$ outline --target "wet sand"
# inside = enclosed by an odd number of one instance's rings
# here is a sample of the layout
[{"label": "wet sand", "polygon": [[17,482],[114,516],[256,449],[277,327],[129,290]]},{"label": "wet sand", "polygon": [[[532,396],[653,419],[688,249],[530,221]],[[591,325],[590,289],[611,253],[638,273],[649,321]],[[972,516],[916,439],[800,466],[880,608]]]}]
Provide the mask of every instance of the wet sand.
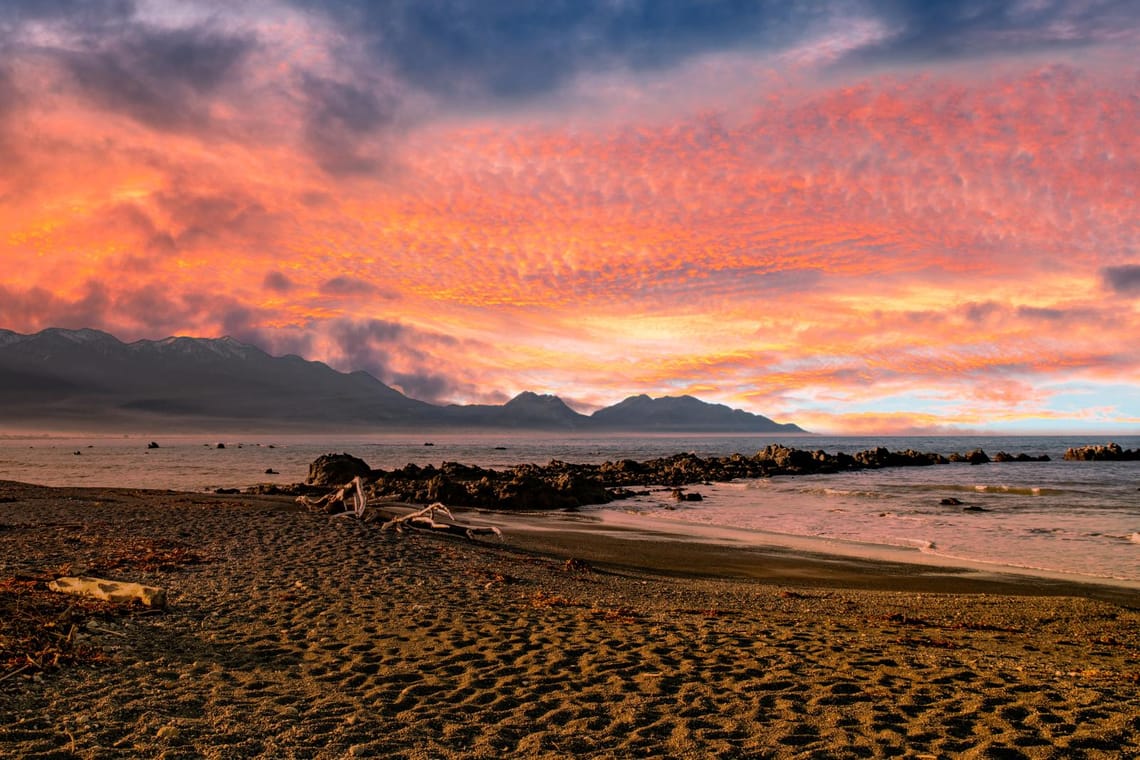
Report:
[{"label": "wet sand", "polygon": [[[0,482],[0,578],[86,572],[168,588],[171,604],[163,613],[136,612],[90,621],[78,639],[106,654],[106,662],[19,673],[0,683],[0,755],[31,758],[654,757],[1134,757],[1140,755],[1140,594],[1131,589],[816,554],[779,548],[729,546],[561,525],[529,516],[502,517],[504,540],[381,531],[380,524],[308,513],[284,498],[93,489],[51,489]],[[124,556],[157,548],[202,562],[131,563]]]}]

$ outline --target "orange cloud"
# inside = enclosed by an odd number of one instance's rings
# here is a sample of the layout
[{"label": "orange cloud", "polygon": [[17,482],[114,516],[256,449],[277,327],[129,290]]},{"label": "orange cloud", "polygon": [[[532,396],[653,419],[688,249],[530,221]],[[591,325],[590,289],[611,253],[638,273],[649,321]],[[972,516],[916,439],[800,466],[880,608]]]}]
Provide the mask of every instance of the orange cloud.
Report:
[{"label": "orange cloud", "polygon": [[[509,111],[404,122],[330,64],[326,32],[287,19],[260,32],[289,42],[277,52],[266,44],[234,59],[235,82],[197,97],[176,128],[84,95],[58,67],[25,59],[9,76],[20,93],[55,93],[19,101],[19,118],[2,121],[0,145],[17,158],[0,182],[0,262],[5,266],[0,325],[26,332],[51,325],[103,327],[128,338],[230,333],[351,369],[363,368],[430,400],[486,400],[526,389],[561,392],[588,405],[610,403],[632,392],[690,392],[812,427],[904,430],[1058,414],[1041,386],[1073,380],[1113,383],[1137,376],[1138,315],[1127,287],[1105,292],[1103,271],[1130,271],[1140,247],[1135,126],[1140,120],[1135,68],[1109,76],[1073,64],[867,75],[854,81],[763,79],[748,102],[689,109],[680,101],[642,121],[617,108],[596,117],[569,108],[564,121]],[[957,396],[974,411],[948,420],[942,400]],[[884,401],[902,396],[930,406],[884,412]],[[820,412],[816,400],[836,402],[837,412]],[[704,69],[686,71],[690,90]]]}]

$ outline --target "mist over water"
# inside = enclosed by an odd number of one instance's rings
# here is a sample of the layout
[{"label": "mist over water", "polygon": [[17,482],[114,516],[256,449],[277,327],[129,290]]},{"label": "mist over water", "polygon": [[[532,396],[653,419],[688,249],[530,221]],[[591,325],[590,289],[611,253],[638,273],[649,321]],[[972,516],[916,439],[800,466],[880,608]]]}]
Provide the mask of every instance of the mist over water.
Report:
[{"label": "mist over water", "polygon": [[[1096,437],[848,437],[786,436],[524,435],[505,433],[468,435],[337,437],[251,435],[239,440],[198,436],[155,438],[160,448],[147,449],[148,437],[0,438],[0,478],[48,485],[147,488],[196,491],[246,487],[263,481],[283,484],[304,481],[310,462],[322,453],[346,451],[381,469],[454,461],[500,469],[523,463],[545,464],[553,459],[578,463],[597,463],[627,458],[642,460],[688,452],[703,456],[751,455],[772,442],[810,450],[853,453],[878,446],[950,454],[980,448],[992,456],[999,451],[1051,456],[1052,462],[958,464],[776,478],[690,486],[705,497],[701,502],[675,503],[667,489],[651,489],[648,495],[587,509],[600,515],[619,513],[640,519],[735,529],[738,540],[769,543],[774,533],[830,540],[841,554],[846,542],[910,548],[930,555],[1087,576],[1140,581],[1140,462],[1067,462],[1062,459],[1066,447],[1108,442]],[[1140,435],[1113,439],[1125,448],[1140,448]],[[961,505],[942,504],[943,499],[958,499]]]}]

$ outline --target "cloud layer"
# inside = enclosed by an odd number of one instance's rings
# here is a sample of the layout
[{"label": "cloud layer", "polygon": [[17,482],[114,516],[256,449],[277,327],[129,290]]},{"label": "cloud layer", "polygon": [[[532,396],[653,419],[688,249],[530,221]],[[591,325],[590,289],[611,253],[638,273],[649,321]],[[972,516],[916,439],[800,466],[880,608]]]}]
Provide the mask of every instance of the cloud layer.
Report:
[{"label": "cloud layer", "polygon": [[1140,423],[1140,317],[1140,148],[1140,70],[1132,54],[1140,29],[1130,3],[692,2],[443,3],[259,2],[234,10],[212,2],[66,2],[6,3],[0,15],[0,247],[0,326],[26,332],[49,326],[100,327],[126,338],[226,334],[351,370],[363,369],[416,397],[435,402],[500,401],[521,390],[559,393],[587,410],[634,393],[690,393],[825,431],[1133,429]]}]

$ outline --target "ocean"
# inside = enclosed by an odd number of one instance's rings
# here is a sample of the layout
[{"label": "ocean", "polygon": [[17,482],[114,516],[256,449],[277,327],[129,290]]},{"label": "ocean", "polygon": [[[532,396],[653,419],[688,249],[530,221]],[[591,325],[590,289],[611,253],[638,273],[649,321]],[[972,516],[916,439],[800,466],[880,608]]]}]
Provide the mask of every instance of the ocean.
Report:
[{"label": "ocean", "polygon": [[[193,437],[0,437],[0,478],[57,486],[94,486],[209,491],[268,482],[283,484],[303,481],[311,463],[319,454],[344,451],[359,456],[374,468],[393,469],[412,463],[423,465],[453,461],[493,468],[555,460],[590,464],[625,458],[643,460],[685,452],[704,456],[751,455],[772,442],[805,449],[852,453],[879,446],[948,454],[981,448],[992,456],[1000,451],[1051,456],[1051,462],[964,464],[862,471],[830,475],[788,476],[689,487],[703,495],[703,501],[677,503],[666,489],[653,489],[648,495],[583,510],[601,519],[747,543],[778,543],[809,538],[823,551],[864,555],[879,546],[919,557],[981,563],[989,567],[1140,583],[1140,462],[1069,462],[1061,459],[1067,447],[1109,442],[1097,437],[853,437],[791,436],[535,435],[506,433],[477,435],[431,434],[425,438],[389,435],[346,437],[249,435],[240,440]],[[1140,448],[1140,436],[1113,438],[1123,448]],[[961,506],[942,504],[953,497]]]}]

